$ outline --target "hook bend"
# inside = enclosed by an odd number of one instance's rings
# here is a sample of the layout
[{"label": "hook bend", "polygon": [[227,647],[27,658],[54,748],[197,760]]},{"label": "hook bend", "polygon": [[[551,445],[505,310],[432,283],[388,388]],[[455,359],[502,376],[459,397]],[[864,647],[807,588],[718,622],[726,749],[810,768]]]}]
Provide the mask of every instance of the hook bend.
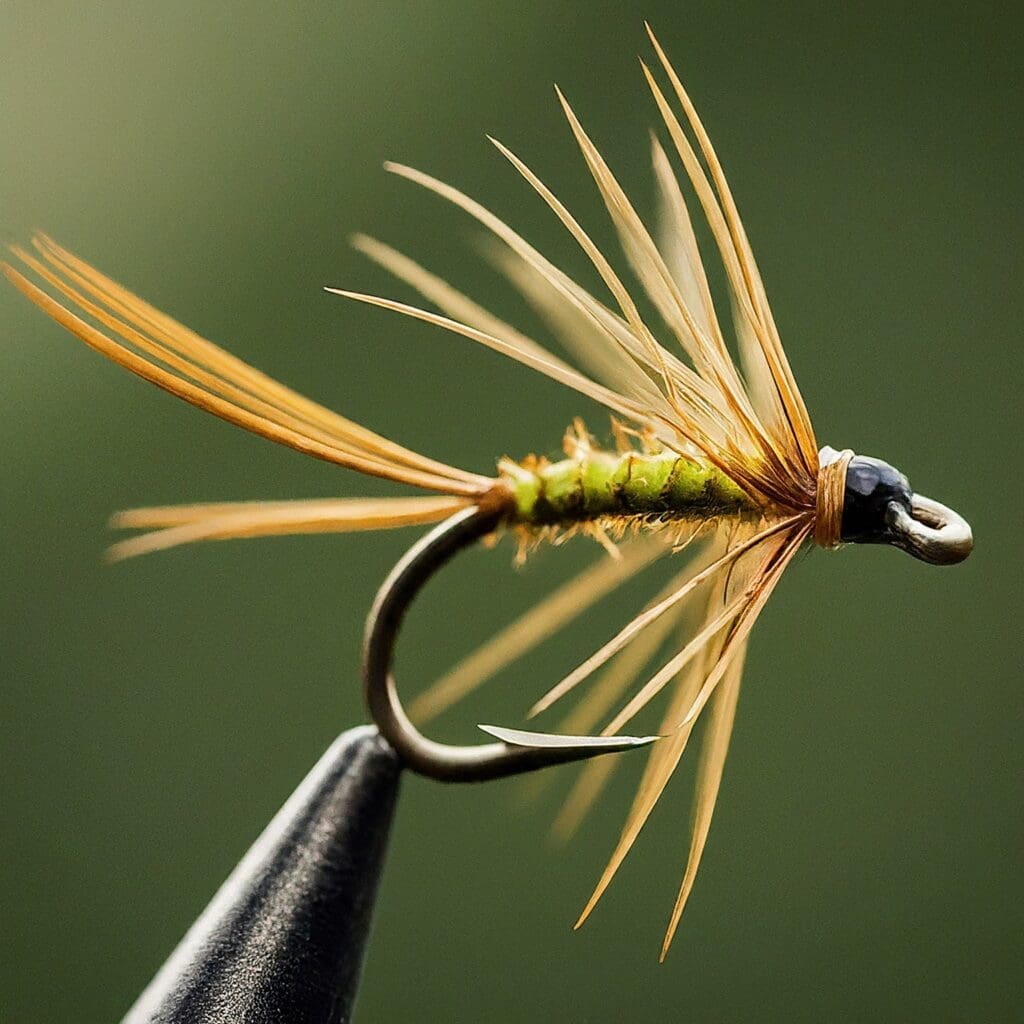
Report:
[{"label": "hook bend", "polygon": [[379,590],[367,621],[363,653],[364,696],[372,720],[410,770],[445,782],[480,782],[529,772],[550,766],[588,759],[594,756],[647,746],[658,737],[609,737],[567,736],[485,726],[479,727],[500,742],[479,745],[461,746],[438,743],[422,735],[410,721],[399,698],[391,671],[396,641],[406,611],[428,579],[459,551],[494,531],[503,514],[474,505],[451,516],[418,541],[397,564]]}]

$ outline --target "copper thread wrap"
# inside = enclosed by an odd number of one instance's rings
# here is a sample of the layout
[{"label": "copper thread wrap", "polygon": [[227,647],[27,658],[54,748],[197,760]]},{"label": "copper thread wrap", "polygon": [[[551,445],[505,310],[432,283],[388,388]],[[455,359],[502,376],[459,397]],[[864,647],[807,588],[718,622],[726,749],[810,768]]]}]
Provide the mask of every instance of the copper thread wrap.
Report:
[{"label": "copper thread wrap", "polygon": [[847,449],[838,453],[832,462],[819,466],[816,500],[816,515],[814,537],[816,543],[823,548],[834,548],[839,546],[841,538],[841,531],[847,468],[854,455],[853,450]]}]

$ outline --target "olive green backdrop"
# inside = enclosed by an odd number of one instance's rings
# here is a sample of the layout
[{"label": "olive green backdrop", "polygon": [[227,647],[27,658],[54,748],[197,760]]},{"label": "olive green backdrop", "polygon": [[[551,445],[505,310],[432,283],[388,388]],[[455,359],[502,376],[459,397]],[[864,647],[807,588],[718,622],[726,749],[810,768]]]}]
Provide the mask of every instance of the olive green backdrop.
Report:
[{"label": "olive green backdrop", "polygon": [[[165,309],[292,385],[423,451],[485,473],[502,452],[555,451],[569,417],[582,412],[603,433],[606,417],[566,391],[468,343],[322,293],[321,284],[391,288],[347,246],[349,233],[363,229],[407,249],[510,316],[518,307],[473,253],[473,226],[441,202],[380,170],[386,157],[418,165],[482,198],[562,263],[586,272],[560,227],[483,138],[490,131],[524,154],[604,241],[612,235],[550,89],[558,80],[644,210],[650,208],[647,130],[657,119],[634,56],[648,51],[641,19],[651,18],[694,95],[725,161],[821,441],[887,457],[923,491],[962,510],[975,527],[977,553],[962,567],[936,570],[886,548],[812,554],[795,565],[758,626],[718,813],[695,894],[667,964],[656,957],[685,856],[690,786],[685,772],[673,786],[598,912],[579,934],[569,929],[613,842],[641,762],[630,762],[575,844],[559,852],[545,837],[568,773],[537,795],[512,784],[460,789],[406,780],[361,996],[362,1021],[632,1021],[1011,1020],[1020,1006],[1020,299],[1021,35],[1010,7],[870,4],[855,14],[817,4],[338,2],[330,4],[0,4],[0,232],[16,240],[40,226]],[[356,672],[362,621],[376,587],[412,534],[215,544],[104,568],[107,513],[137,503],[394,492],[243,434],[141,385],[72,341],[8,288],[0,290],[2,856],[0,1018],[6,1022],[117,1020],[251,841],[337,732],[363,719]],[[401,661],[410,692],[595,553],[583,540],[513,570],[510,547],[468,555],[436,584],[410,623]],[[476,720],[514,723],[541,688],[618,626],[649,591],[641,586],[594,610],[583,624],[438,724],[440,734],[472,740]]]}]

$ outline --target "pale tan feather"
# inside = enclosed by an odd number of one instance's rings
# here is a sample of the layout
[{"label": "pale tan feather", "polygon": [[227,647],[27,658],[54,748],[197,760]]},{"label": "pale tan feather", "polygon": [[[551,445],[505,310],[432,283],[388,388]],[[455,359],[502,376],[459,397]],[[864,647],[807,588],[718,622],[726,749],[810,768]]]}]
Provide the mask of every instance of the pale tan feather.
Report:
[{"label": "pale tan feather", "polygon": [[288,413],[281,412],[259,398],[248,396],[244,389],[216,377],[174,353],[88,299],[25,251],[14,247],[13,253],[88,315],[94,315],[125,341],[116,341],[63,306],[8,263],[0,267],[11,282],[46,313],[89,346],[135,374],[186,401],[254,433],[326,461],[365,473],[445,493],[472,496],[480,495],[492,486],[494,481],[446,467],[444,474],[391,460],[374,445],[360,445],[355,438],[331,438]]},{"label": "pale tan feather", "polygon": [[561,345],[581,368],[596,380],[650,406],[661,406],[666,414],[670,411],[661,393],[651,378],[621,346],[602,344],[602,338],[592,319],[565,298],[546,276],[512,250],[496,243],[480,246],[485,256],[509,281],[549,327]]},{"label": "pale tan feather", "polygon": [[[426,174],[400,164],[388,163],[385,167],[441,196],[474,217],[540,272],[570,302],[592,321],[606,342],[621,346],[637,363],[659,376],[669,367],[674,384],[687,380],[689,403],[684,407],[664,399],[670,408],[636,406],[636,402],[620,400],[618,406],[633,405],[627,414],[633,421],[653,426],[666,445],[678,447],[687,442],[751,494],[766,494],[785,505],[806,505],[808,500],[803,490],[796,494],[764,473],[764,463],[752,460],[733,444],[723,444],[721,416],[716,413],[716,393],[684,364],[654,341],[646,327],[635,326],[617,317],[543,257],[494,214],[458,190]],[[506,154],[576,235],[571,217],[525,165],[506,150]],[[484,332],[477,332],[456,321],[435,317],[433,321],[443,326],[511,355],[510,348]],[[385,299],[332,289],[355,298],[426,319],[424,311]],[[523,354],[513,356],[552,376],[557,374]],[[604,274],[615,274],[601,256],[601,269],[608,267]],[[610,287],[616,278],[605,276]],[[606,397],[597,399],[610,407]],[[582,391],[576,382],[568,385]]]},{"label": "pale tan feather", "polygon": [[[205,368],[238,393],[240,388],[262,402],[263,409],[274,408],[318,431],[329,441],[416,469],[467,482],[478,482],[483,478],[428,458],[393,442],[303,396],[250,366],[155,308],[44,235],[39,235],[32,241],[36,248],[57,272],[76,284],[104,310],[124,319],[111,326],[128,341],[143,338],[150,343],[160,343],[158,358],[163,359],[164,346],[174,351],[190,364],[184,371],[195,377],[194,368]],[[98,306],[82,304],[82,294],[69,291],[65,282],[56,281],[51,275],[49,280],[93,316]]]},{"label": "pale tan feather", "polygon": [[466,657],[410,704],[410,715],[417,721],[427,721],[473,691],[511,663],[572,622],[598,601],[666,552],[665,542],[656,536],[643,538],[621,546],[622,557],[618,560],[604,558],[563,585]]},{"label": "pale tan feather", "polygon": [[[656,744],[648,758],[642,778],[616,846],[597,883],[574,925],[577,930],[592,913],[634,844],[682,757],[687,745],[692,727],[675,730]],[[713,642],[704,649],[699,656],[677,680],[666,717],[667,721],[682,714],[698,690],[702,677],[714,662],[721,645]],[[716,595],[721,595],[721,589],[717,588],[709,600],[709,604],[714,603]]]},{"label": "pale tan feather", "polygon": [[635,421],[645,422],[648,418],[642,407],[568,367],[559,360],[553,361],[513,345],[507,341],[450,318],[407,304],[376,296],[333,288],[325,289],[346,298],[387,309],[442,328],[477,342],[502,354],[507,355],[578,392]]},{"label": "pale tan feather", "polygon": [[[564,206],[551,193],[535,174],[502,144],[492,141],[541,195],[584,250],[619,303],[642,352],[654,353],[653,365],[660,371],[675,415],[669,418],[678,434],[744,485],[786,500],[790,490],[785,472],[775,471],[783,465],[773,441],[760,425],[725,348],[704,339],[651,238],[563,98],[563,106],[622,237],[624,247],[646,289],[707,378],[697,375],[664,351],[644,324],[631,298],[608,262]],[[752,478],[746,469],[753,452],[761,463],[767,461],[771,480]],[[636,346],[628,346],[627,351],[636,356]],[[730,424],[724,437],[721,424]],[[747,460],[735,457],[745,451]]]},{"label": "pale tan feather", "polygon": [[[473,217],[540,273],[596,327],[595,343],[620,347],[638,364],[656,375],[659,371],[659,362],[664,361],[671,367],[684,365],[675,357],[662,348],[656,361],[623,319],[612,312],[566,274],[556,267],[499,218],[480,204],[453,187],[413,168],[390,162],[385,165],[387,169],[437,194]],[[644,412],[643,422],[657,422],[658,418],[671,418],[673,411],[660,395],[657,404]],[[678,431],[669,430],[666,440],[673,441]]]},{"label": "pale tan feather", "polygon": [[408,284],[440,309],[445,314],[467,325],[504,341],[511,346],[540,358],[553,365],[561,365],[568,370],[572,369],[549,350],[474,302],[447,282],[388,245],[366,235],[358,234],[353,236],[352,243],[355,248],[394,276]]},{"label": "pale tan feather", "polygon": [[711,700],[698,764],[695,788],[695,799],[687,864],[662,945],[660,960],[664,961],[676,932],[684,908],[692,890],[704,851],[719,791],[739,697],[746,647],[745,642],[739,649]]},{"label": "pale tan feather", "polygon": [[[728,353],[715,343],[714,333],[705,333],[684,298],[657,247],[636,211],[563,95],[559,92],[559,98],[570,125],[618,233],[625,253],[638,279],[680,344],[692,360],[704,384],[703,393],[720,422],[732,428],[731,441],[757,453],[763,448],[765,440],[747,400]],[[733,412],[741,408],[746,414],[746,423],[736,424]]]},{"label": "pale tan feather", "polygon": [[[586,694],[560,724],[559,730],[570,735],[590,735],[628,688],[643,672],[670,635],[679,628],[687,611],[685,603],[677,606],[646,629],[597,676]],[[621,762],[619,758],[598,758],[584,765],[552,825],[552,836],[564,844],[573,835],[607,783],[612,773]],[[677,577],[656,599],[661,599],[679,587],[682,581]]]},{"label": "pale tan feather", "polygon": [[388,529],[439,522],[470,504],[470,499],[431,497],[316,499],[273,502],[239,502],[144,508],[117,513],[110,524],[117,528],[141,528],[153,531],[115,543],[107,550],[110,560],[117,561],[194,542],[319,533],[342,533]]},{"label": "pale tan feather", "polygon": [[[715,632],[679,681],[661,728],[666,737],[656,745],[618,843],[593,893],[576,923],[578,928],[593,910],[635,842],[682,756],[700,711],[732,664],[743,655],[750,631],[769,596],[807,535],[808,526],[798,522],[786,533],[763,542],[764,552],[735,567],[729,585],[743,589],[745,602],[727,633]],[[719,578],[708,599],[707,621],[717,617],[725,594],[726,579]]]},{"label": "pale tan feather", "polygon": [[792,451],[799,458],[794,468],[812,478],[817,469],[817,449],[808,415],[780,341],[756,264],[723,171],[702,123],[677,74],[648,25],[648,33],[710,169],[721,205],[694,151],[649,68],[641,62],[647,80],[666,125],[705,213],[742,312],[750,321],[775,384],[790,432],[789,440]]},{"label": "pale tan feather", "polygon": [[752,535],[742,535],[736,543],[708,565],[695,572],[678,589],[639,614],[618,632],[614,637],[552,688],[530,708],[530,718],[545,710],[572,690],[662,615],[683,601],[699,586],[710,578],[725,571],[734,562],[771,537],[789,531],[800,521],[800,517],[790,517],[755,531]]}]

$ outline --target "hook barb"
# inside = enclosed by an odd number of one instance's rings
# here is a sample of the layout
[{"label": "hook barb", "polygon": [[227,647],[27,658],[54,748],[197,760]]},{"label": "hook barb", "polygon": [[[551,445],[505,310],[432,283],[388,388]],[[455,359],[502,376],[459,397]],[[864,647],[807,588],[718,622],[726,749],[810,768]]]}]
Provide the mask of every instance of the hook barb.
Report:
[{"label": "hook barb", "polygon": [[573,736],[530,732],[487,725],[479,727],[499,742],[461,747],[438,743],[422,735],[410,721],[400,701],[391,670],[397,637],[406,611],[428,579],[460,551],[494,531],[505,511],[472,506],[453,515],[418,541],[397,564],[380,589],[367,621],[363,658],[364,696],[373,722],[410,770],[446,782],[480,782],[649,745],[658,737],[607,737]]}]

